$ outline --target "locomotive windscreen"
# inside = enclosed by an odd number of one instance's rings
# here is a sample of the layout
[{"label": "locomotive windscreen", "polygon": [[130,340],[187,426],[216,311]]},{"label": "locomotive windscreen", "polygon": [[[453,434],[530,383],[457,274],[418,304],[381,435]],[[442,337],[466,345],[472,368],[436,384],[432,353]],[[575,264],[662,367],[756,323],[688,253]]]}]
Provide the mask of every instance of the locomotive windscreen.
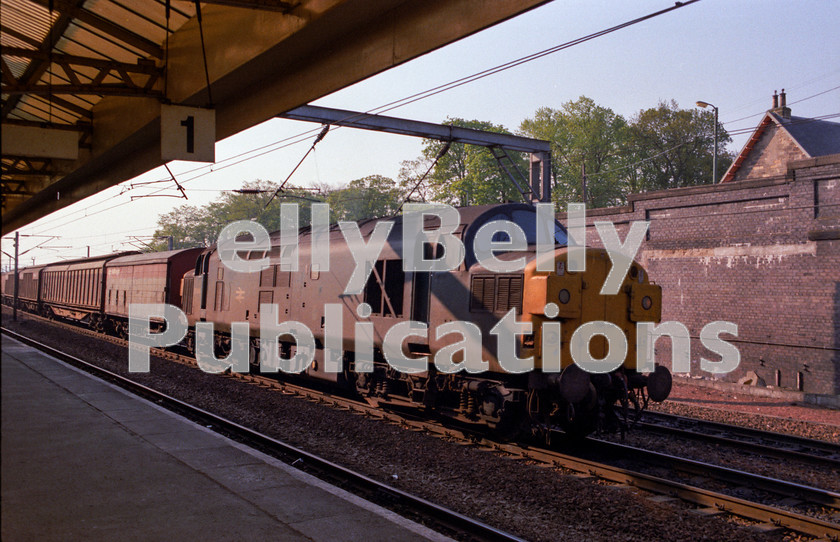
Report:
[{"label": "locomotive windscreen", "polygon": [[[476,262],[474,245],[477,231],[484,225],[491,221],[502,220],[512,222],[519,226],[525,234],[528,245],[537,245],[537,232],[538,222],[535,208],[525,204],[504,204],[491,209],[477,217],[469,226],[464,238],[466,250],[465,262],[468,268]],[[567,233],[564,227],[555,219],[553,237],[557,246],[566,246],[568,242]],[[509,234],[503,231],[497,231],[492,238],[492,242],[510,242]],[[545,236],[550,239],[552,234]]]}]

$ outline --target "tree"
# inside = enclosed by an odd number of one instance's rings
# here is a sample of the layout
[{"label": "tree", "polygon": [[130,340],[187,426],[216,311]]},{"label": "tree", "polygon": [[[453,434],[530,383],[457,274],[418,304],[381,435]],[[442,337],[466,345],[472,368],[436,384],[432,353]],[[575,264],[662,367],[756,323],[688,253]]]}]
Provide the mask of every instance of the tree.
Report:
[{"label": "tree", "polygon": [[189,205],[183,205],[168,213],[158,216],[158,229],[154,232],[155,240],[149,245],[152,251],[160,251],[167,250],[168,246],[167,237],[173,237],[173,248],[178,249],[209,245],[214,242],[218,232],[214,230],[210,223],[206,208]]},{"label": "tree", "polygon": [[359,179],[353,180],[345,187],[332,190],[325,198],[330,205],[331,221],[356,221],[368,218],[377,218],[391,216],[396,213],[402,200],[401,195],[402,193],[393,179],[378,175],[372,175]]},{"label": "tree", "polygon": [[311,220],[311,204],[316,201],[325,201],[323,197],[304,189],[292,186],[286,187],[272,199],[272,195],[277,191],[278,185],[269,181],[258,180],[253,182],[245,182],[241,189],[222,193],[218,200],[201,207],[185,205],[159,217],[158,228],[155,232],[156,241],[150,245],[154,251],[166,250],[167,240],[161,239],[172,235],[174,248],[185,248],[199,246],[209,246],[216,242],[219,232],[229,223],[239,220],[253,220],[260,223],[270,232],[280,230],[280,204],[292,202],[299,204],[299,224],[309,224]]},{"label": "tree", "polygon": [[[521,195],[506,174],[501,170],[498,163],[488,148],[458,143],[452,143],[447,153],[439,159],[426,183],[427,196],[434,201],[456,205],[476,205],[498,203],[509,201],[522,201]],[[478,120],[467,121],[459,118],[448,118],[443,124],[507,134],[511,133],[502,126]],[[417,161],[417,165],[434,159],[446,143],[439,141],[426,139],[424,143],[422,157]],[[511,155],[517,166],[527,178],[528,164],[518,152]],[[402,179],[402,185],[412,188],[417,181],[412,182],[407,177]],[[411,163],[406,167],[412,167]]]},{"label": "tree", "polygon": [[585,167],[587,182],[587,192],[586,203],[591,206],[598,207],[623,203],[625,194],[622,185],[620,168],[625,165],[625,157],[622,152],[627,138],[627,124],[625,119],[611,110],[598,105],[590,98],[582,95],[578,100],[565,103],[560,110],[544,107],[537,110],[533,118],[524,120],[519,127],[524,135],[549,141],[552,147],[553,201],[561,205],[570,202],[583,202],[583,172]]},{"label": "tree", "polygon": [[[673,100],[669,102],[661,101],[657,107],[640,111],[631,121],[626,156],[629,162],[636,165],[626,175],[628,190],[634,192],[708,184],[712,182],[712,159],[714,151],[714,115],[695,109],[681,110]],[[731,138],[719,123],[718,128],[718,174],[722,174],[731,164],[733,157],[730,153],[721,150],[726,143],[731,142]]]},{"label": "tree", "polygon": [[401,162],[401,166],[398,178],[398,184],[403,193],[403,197],[413,202],[427,202],[432,200],[434,194],[430,184],[428,173],[433,164],[433,157],[428,157],[424,155],[414,160],[406,160]]}]

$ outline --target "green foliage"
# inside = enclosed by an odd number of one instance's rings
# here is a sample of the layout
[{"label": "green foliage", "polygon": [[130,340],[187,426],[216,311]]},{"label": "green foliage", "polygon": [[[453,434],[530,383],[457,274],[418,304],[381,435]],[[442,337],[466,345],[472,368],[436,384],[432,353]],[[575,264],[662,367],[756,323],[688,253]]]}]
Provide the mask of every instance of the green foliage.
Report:
[{"label": "green foliage", "polygon": [[265,207],[279,186],[269,181],[258,180],[253,182],[247,182],[237,191],[225,192],[214,202],[201,207],[185,205],[158,217],[158,228],[155,232],[156,241],[150,245],[153,250],[158,251],[167,249],[167,236],[173,236],[173,245],[175,249],[202,246],[209,246],[216,242],[219,232],[229,223],[239,220],[253,220],[265,226],[269,232],[280,229],[280,204],[293,202],[299,205],[299,220],[301,224],[308,224],[311,219],[311,205],[314,201],[325,201],[322,197],[313,196],[313,192],[292,186],[285,188]]},{"label": "green foliage", "polygon": [[[662,102],[656,107],[640,111],[629,122],[609,109],[596,105],[592,99],[582,96],[576,101],[566,102],[560,110],[540,108],[533,117],[522,122],[519,130],[525,135],[550,141],[552,145],[553,199],[558,204],[582,201],[583,169],[585,165],[588,206],[597,207],[624,204],[629,194],[662,189],[711,183],[714,146],[714,116],[696,109],[680,110],[675,102]],[[719,123],[718,177],[731,165],[733,156],[721,150],[731,139]]]},{"label": "green foliage", "polygon": [[150,245],[152,251],[167,250],[167,236],[173,236],[173,245],[176,249],[211,245],[216,242],[219,233],[227,224],[239,220],[253,220],[263,225],[270,232],[280,230],[281,204],[298,204],[299,224],[306,225],[311,224],[311,204],[317,202],[329,202],[331,211],[331,220],[358,220],[388,216],[395,214],[402,200],[402,192],[392,179],[375,175],[351,181],[347,186],[335,189],[323,188],[314,191],[288,185],[272,199],[272,195],[277,191],[278,185],[269,181],[246,182],[238,191],[224,192],[216,201],[201,207],[185,205],[158,217],[158,227],[155,233],[156,241]]},{"label": "green foliage", "polygon": [[402,200],[401,196],[402,192],[392,179],[378,175],[372,175],[352,181],[345,187],[330,191],[326,198],[331,210],[331,221],[356,221],[368,218],[377,218],[395,215]]},{"label": "green foliage", "polygon": [[[423,195],[430,200],[455,205],[478,205],[522,200],[521,195],[500,167],[488,148],[458,143],[453,143],[446,154],[440,158],[425,183]],[[403,172],[401,172],[401,187],[411,189],[416,183],[419,170],[427,170],[421,164],[431,164],[445,144],[439,140],[424,140],[423,155],[420,160],[413,162],[403,162]],[[468,121],[458,118],[449,118],[443,123],[448,125],[507,134],[511,133],[502,126],[476,120]],[[521,171],[527,176],[528,166],[524,158],[519,153],[510,153]],[[412,197],[418,200],[416,192]]]},{"label": "green foliage", "polygon": [[[539,108],[533,117],[520,123],[520,132],[524,135],[550,141],[552,148],[553,199],[557,205],[583,201],[582,186],[584,166],[587,180],[587,205],[595,207],[623,204],[630,193],[711,183],[714,146],[714,123],[712,114],[694,109],[680,110],[675,102],[659,102],[658,107],[642,110],[629,121],[582,95],[578,100],[565,103],[559,109]],[[175,248],[212,245],[224,225],[237,220],[255,220],[271,231],[279,230],[281,203],[298,203],[300,224],[310,224],[311,204],[316,201],[330,203],[332,221],[354,221],[395,215],[406,195],[413,201],[431,201],[460,205],[478,205],[522,200],[522,196],[487,148],[456,143],[435,162],[445,143],[434,140],[424,140],[422,154],[418,159],[403,161],[398,183],[387,177],[370,175],[338,188],[322,187],[315,192],[292,186],[287,187],[265,206],[278,187],[275,183],[260,180],[244,184],[241,190],[223,193],[218,200],[203,207],[185,205],[159,217],[153,250],[166,250],[168,236],[172,236]],[[482,121],[450,118],[443,124],[486,131],[509,134],[505,127]],[[719,123],[718,177],[722,176],[734,158],[722,149],[731,139]],[[526,157],[518,153],[510,153],[517,167],[527,178],[529,165]]]},{"label": "green foliage", "polygon": [[214,241],[218,232],[213,229],[209,222],[205,209],[189,205],[183,205],[172,211],[158,217],[158,228],[155,232],[155,241],[149,245],[152,251],[160,251],[167,250],[168,244],[167,237],[171,236],[173,240],[173,248],[178,249],[202,246],[206,246]]},{"label": "green foliage", "polygon": [[578,100],[565,103],[560,110],[545,107],[538,109],[533,119],[526,119],[521,123],[520,130],[524,135],[550,141],[552,146],[552,169],[554,180],[552,188],[553,200],[562,205],[568,202],[583,202],[583,178],[584,166],[587,178],[587,204],[596,207],[619,204],[624,200],[619,168],[625,163],[622,151],[627,139],[627,121],[609,109],[596,105],[592,99],[582,96]]},{"label": "green foliage", "polygon": [[407,198],[412,202],[427,202],[432,201],[434,194],[427,175],[430,171],[434,162],[434,157],[427,157],[424,155],[415,160],[406,160],[401,162],[401,167],[398,178],[398,182],[403,194],[403,198]]},{"label": "green foliage", "polygon": [[[657,107],[640,111],[632,120],[627,156],[636,166],[627,178],[628,192],[636,192],[708,184],[712,183],[712,159],[714,151],[714,114],[696,109],[681,110],[673,100],[669,102],[660,102]],[[721,151],[726,143],[731,142],[731,138],[719,123],[718,130],[718,178],[722,176],[733,160],[733,155]]]}]

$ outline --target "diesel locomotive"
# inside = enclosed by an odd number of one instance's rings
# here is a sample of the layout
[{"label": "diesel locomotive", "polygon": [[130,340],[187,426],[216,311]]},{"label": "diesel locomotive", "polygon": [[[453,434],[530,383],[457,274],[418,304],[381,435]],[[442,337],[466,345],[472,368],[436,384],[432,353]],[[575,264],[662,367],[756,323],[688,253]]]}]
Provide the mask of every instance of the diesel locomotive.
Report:
[{"label": "diesel locomotive", "polygon": [[[547,433],[558,426],[571,435],[585,435],[599,429],[626,428],[626,417],[616,416],[616,402],[627,412],[667,398],[671,387],[671,374],[661,365],[647,375],[637,371],[636,324],[661,320],[661,291],[639,264],[633,261],[616,295],[600,295],[612,263],[605,250],[587,248],[585,271],[570,271],[567,232],[559,222],[554,223],[554,250],[539,257],[552,259],[551,271],[537,270],[537,216],[534,207],[522,203],[458,208],[460,221],[453,233],[463,244],[465,256],[457,268],[447,271],[410,271],[403,264],[403,216],[359,222],[361,236],[368,239],[383,219],[394,224],[360,294],[344,294],[356,263],[341,229],[336,224],[329,229],[330,262],[328,270],[311,263],[313,231],[307,226],[298,231],[299,266],[295,271],[285,263],[279,232],[270,235],[270,247],[238,254],[243,260],[269,260],[260,272],[236,272],[224,264],[217,247],[148,254],[122,254],[21,270],[20,282],[29,281],[19,289],[19,306],[47,315],[70,319],[107,333],[127,336],[127,307],[132,303],[169,303],[183,310],[190,326],[180,346],[194,353],[198,347],[195,326],[201,322],[213,323],[213,350],[220,359],[232,352],[231,324],[245,321],[249,327],[248,353],[255,371],[271,347],[279,358],[291,359],[299,346],[290,334],[268,343],[261,343],[262,306],[272,306],[280,322],[293,321],[310,329],[315,341],[310,363],[301,371],[304,378],[329,382],[375,403],[421,409],[466,423],[487,425],[504,434]],[[571,348],[573,333],[589,322],[605,322],[623,331],[627,346],[625,360],[611,372],[590,373],[574,363]],[[525,259],[525,267],[514,272],[492,272],[477,256],[486,237],[476,236],[481,227],[498,219],[514,223],[525,233],[527,249],[493,254],[499,260]],[[405,334],[398,347],[403,358],[425,361],[425,371],[399,371],[389,360],[386,337],[398,324],[411,321],[426,332]],[[340,306],[340,371],[331,370],[325,356],[331,323],[324,309],[328,306]],[[444,351],[454,364],[473,354],[481,358],[483,372],[443,372],[432,360]],[[508,371],[498,353],[503,351],[528,360],[534,369],[519,373]],[[463,333],[436,333],[458,322],[467,322],[479,342],[470,353]],[[512,310],[518,323],[531,324],[527,333],[499,334],[498,325]],[[593,359],[607,358],[610,346],[605,337],[595,334],[588,342],[588,352]],[[358,324],[365,323],[371,339],[364,354],[357,349]],[[2,281],[4,303],[11,302],[13,276],[6,274]],[[441,258],[441,245],[425,244],[425,259]],[[439,218],[427,214],[423,229],[438,228]]]}]

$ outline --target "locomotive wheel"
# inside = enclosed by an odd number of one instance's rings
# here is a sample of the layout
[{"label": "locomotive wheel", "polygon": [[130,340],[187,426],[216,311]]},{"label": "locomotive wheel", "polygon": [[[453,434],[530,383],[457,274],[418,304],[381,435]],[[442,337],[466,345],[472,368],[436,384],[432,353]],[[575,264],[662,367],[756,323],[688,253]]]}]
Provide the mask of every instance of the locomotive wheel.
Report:
[{"label": "locomotive wheel", "polygon": [[598,403],[599,405],[598,394],[595,387],[590,384],[590,389],[582,401],[575,403],[571,403],[563,400],[554,414],[557,419],[557,423],[571,440],[582,440],[592,433],[598,428],[599,414]]},{"label": "locomotive wheel", "polygon": [[560,422],[560,426],[569,439],[574,440],[583,440],[597,428],[597,414],[583,410],[582,408],[579,414],[573,405],[567,403],[567,410]]},{"label": "locomotive wheel", "polygon": [[225,359],[231,354],[232,346],[229,339],[221,338],[217,338],[214,350],[217,359]]},{"label": "locomotive wheel", "polygon": [[195,343],[195,339],[194,335],[190,332],[184,340],[184,345],[187,351],[191,356],[195,357],[196,352]]},{"label": "locomotive wheel", "polygon": [[249,365],[250,373],[255,374],[260,372],[260,354],[259,349],[252,344],[249,344]]},{"label": "locomotive wheel", "polygon": [[657,365],[653,373],[648,376],[648,395],[650,399],[656,402],[661,402],[665,400],[670,393],[672,386],[672,377],[670,372],[665,366]]}]

